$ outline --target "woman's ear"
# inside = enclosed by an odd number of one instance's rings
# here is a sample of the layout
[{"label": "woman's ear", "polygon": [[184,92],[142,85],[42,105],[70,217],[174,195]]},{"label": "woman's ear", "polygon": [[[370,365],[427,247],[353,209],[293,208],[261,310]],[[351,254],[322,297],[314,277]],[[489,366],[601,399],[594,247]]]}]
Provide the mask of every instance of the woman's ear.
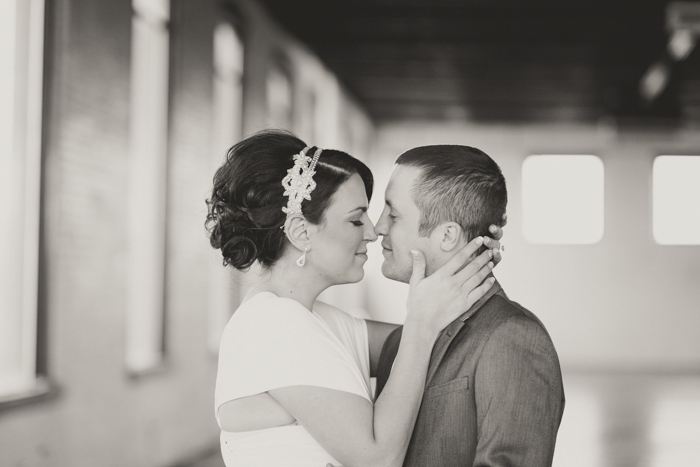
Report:
[{"label": "woman's ear", "polygon": [[463,230],[459,224],[454,222],[447,222],[437,227],[435,232],[440,235],[437,239],[439,242],[440,249],[445,252],[450,252],[461,246],[461,242]]},{"label": "woman's ear", "polygon": [[310,250],[309,233],[307,229],[308,223],[304,217],[300,215],[296,215],[288,218],[285,223],[284,229],[287,237],[291,244],[297,249],[301,251]]}]

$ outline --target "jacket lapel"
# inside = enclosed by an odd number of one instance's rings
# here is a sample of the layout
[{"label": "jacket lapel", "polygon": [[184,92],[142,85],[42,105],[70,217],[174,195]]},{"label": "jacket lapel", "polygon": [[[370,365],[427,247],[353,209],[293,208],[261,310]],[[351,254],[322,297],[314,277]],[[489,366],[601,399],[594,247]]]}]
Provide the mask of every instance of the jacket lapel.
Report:
[{"label": "jacket lapel", "polygon": [[439,337],[433,348],[428,370],[425,388],[429,386],[443,359],[451,343],[465,324],[465,321],[476,313],[491,297],[502,289],[499,283],[496,281],[489,291],[466,312],[457,319],[451,323],[441,332]]},{"label": "jacket lapel", "polygon": [[448,348],[452,341],[459,331],[464,326],[464,322],[458,319],[442,331],[434,347],[431,355],[425,387],[427,388],[430,384]]}]

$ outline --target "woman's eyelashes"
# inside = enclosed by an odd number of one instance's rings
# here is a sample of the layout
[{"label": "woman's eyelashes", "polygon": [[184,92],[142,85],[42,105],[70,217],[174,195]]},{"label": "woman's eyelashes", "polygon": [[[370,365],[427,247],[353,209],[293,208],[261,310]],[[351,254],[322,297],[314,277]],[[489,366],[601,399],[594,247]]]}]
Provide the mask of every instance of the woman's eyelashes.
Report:
[{"label": "woman's eyelashes", "polygon": [[359,226],[363,226],[364,224],[363,222],[358,220],[353,220],[355,221],[351,221],[352,224],[359,227]]}]

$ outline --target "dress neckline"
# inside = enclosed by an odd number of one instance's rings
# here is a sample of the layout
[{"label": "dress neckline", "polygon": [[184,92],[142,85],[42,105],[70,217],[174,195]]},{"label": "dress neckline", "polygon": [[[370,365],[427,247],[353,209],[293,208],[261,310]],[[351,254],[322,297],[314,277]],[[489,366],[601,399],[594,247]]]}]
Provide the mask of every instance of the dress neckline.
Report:
[{"label": "dress neckline", "polygon": [[298,301],[292,298],[286,297],[281,297],[275,293],[271,291],[267,290],[263,290],[258,292],[244,300],[241,304],[244,304],[252,301],[261,295],[265,294],[273,296],[275,298],[283,300],[289,300],[293,302],[308,312],[313,314],[317,314],[314,309],[310,310]]}]

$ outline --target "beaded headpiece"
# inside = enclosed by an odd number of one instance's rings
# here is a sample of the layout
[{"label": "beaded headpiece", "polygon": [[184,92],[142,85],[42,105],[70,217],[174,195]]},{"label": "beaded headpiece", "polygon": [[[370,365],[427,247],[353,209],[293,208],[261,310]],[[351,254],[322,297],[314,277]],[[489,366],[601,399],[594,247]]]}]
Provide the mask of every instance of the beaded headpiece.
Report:
[{"label": "beaded headpiece", "polygon": [[282,211],[286,213],[288,218],[297,214],[302,214],[301,206],[303,199],[311,200],[311,192],[317,187],[313,177],[318,160],[323,150],[317,147],[313,158],[306,155],[307,151],[311,148],[306,147],[299,153],[294,155],[293,159],[295,163],[293,167],[287,171],[288,173],[281,182],[285,190],[283,195],[289,197],[287,206],[282,208]]}]

